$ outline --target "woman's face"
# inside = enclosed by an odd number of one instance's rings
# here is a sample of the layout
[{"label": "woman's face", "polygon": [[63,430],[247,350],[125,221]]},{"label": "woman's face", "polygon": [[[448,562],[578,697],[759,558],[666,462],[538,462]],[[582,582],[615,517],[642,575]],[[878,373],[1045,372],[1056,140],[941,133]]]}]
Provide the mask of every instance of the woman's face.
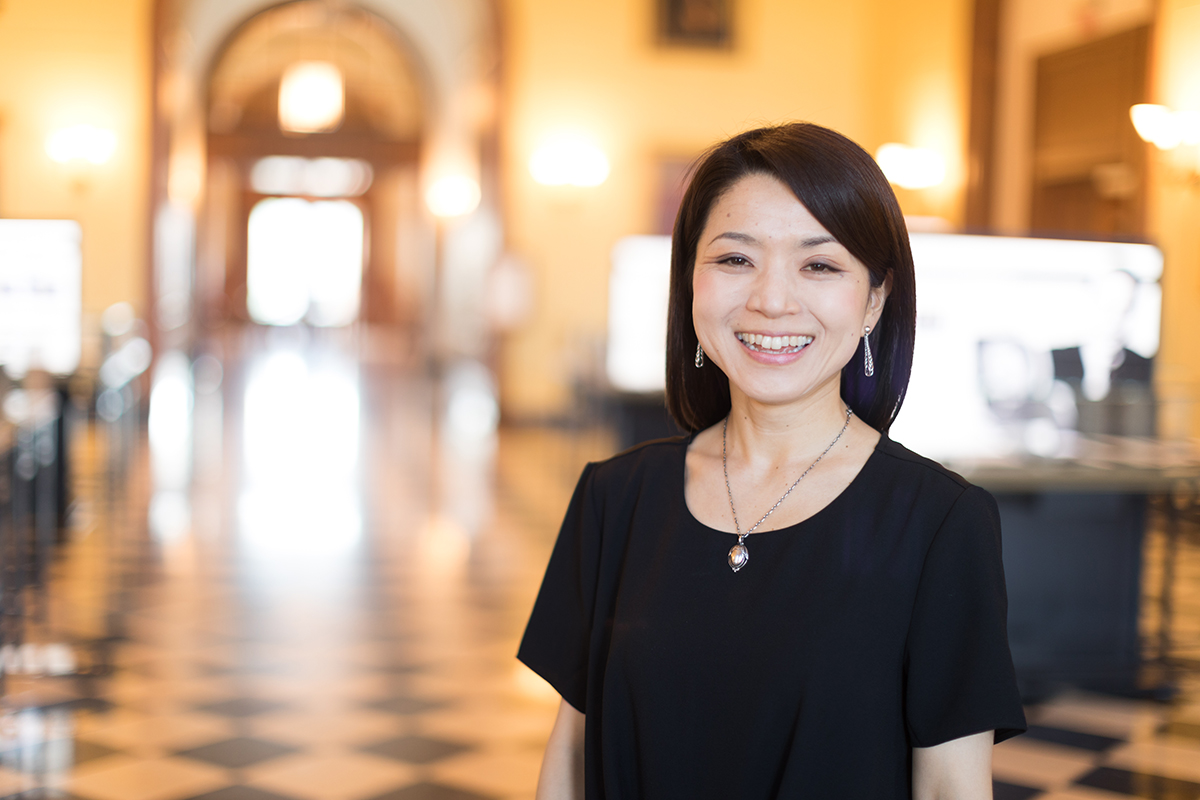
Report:
[{"label": "woman's face", "polygon": [[731,392],[765,404],[778,405],[805,399],[824,389],[838,391],[841,370],[854,354],[866,326],[876,326],[886,297],[887,287],[871,287],[868,270],[807,211],[784,184],[770,175],[754,174],[741,178],[713,205],[698,244],[693,280],[693,319],[698,338],[708,358],[717,363],[730,379]]}]

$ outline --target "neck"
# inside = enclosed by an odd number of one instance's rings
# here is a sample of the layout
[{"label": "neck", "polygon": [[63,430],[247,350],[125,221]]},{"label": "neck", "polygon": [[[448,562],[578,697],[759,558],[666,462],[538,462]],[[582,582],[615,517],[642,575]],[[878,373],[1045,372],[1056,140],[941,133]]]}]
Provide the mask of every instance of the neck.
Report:
[{"label": "neck", "polygon": [[731,386],[731,407],[727,435],[730,456],[742,461],[777,464],[806,459],[822,452],[845,425],[847,406],[840,397],[840,381],[835,378],[800,400],[784,405],[771,405],[752,400]]}]

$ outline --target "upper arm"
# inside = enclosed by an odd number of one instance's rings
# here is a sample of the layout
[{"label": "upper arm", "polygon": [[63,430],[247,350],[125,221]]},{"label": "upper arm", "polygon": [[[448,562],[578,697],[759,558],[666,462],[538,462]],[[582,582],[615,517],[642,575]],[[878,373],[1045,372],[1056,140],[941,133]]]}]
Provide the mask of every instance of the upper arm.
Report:
[{"label": "upper arm", "polygon": [[584,757],[585,716],[563,699],[547,744],[540,772],[536,796],[537,800],[582,800],[584,793],[583,771]]},{"label": "upper arm", "polygon": [[974,486],[960,493],[930,542],[922,565],[910,619],[905,654],[905,714],[910,744],[927,747],[985,729],[997,730],[997,741],[1016,734],[1026,727],[1007,637],[1007,601],[1001,549],[999,513],[990,494]]},{"label": "upper arm", "polygon": [[948,741],[931,747],[913,747],[913,800],[992,800],[991,761],[994,732],[990,730]]},{"label": "upper arm", "polygon": [[583,472],[566,513],[518,652],[518,658],[549,683],[575,708],[583,709],[586,701],[593,612],[598,578],[601,516],[596,506],[597,493],[593,484],[596,464],[589,464]]}]

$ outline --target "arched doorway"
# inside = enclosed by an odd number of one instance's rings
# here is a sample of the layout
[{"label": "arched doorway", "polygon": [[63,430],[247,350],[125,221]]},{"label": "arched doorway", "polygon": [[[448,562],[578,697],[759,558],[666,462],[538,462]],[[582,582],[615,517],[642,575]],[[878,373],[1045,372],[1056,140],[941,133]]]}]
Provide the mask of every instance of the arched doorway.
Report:
[{"label": "arched doorway", "polygon": [[[301,320],[320,325],[342,325],[354,320],[415,328],[425,307],[430,284],[429,227],[419,206],[418,171],[429,106],[427,83],[398,33],[387,23],[367,11],[346,5],[304,0],[264,10],[236,28],[212,62],[205,99],[207,180],[199,227],[196,281],[197,309],[202,322],[249,320],[270,324],[290,324]],[[280,128],[280,82],[288,69],[304,62],[324,65],[340,76],[344,88],[341,118],[330,131],[300,133]]]}]

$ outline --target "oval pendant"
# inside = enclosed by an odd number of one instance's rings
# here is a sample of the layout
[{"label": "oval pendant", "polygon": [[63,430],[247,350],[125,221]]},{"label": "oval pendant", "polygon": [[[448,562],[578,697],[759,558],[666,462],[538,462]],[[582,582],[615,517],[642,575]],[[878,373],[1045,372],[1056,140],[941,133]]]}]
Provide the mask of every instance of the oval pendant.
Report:
[{"label": "oval pendant", "polygon": [[749,558],[749,553],[748,549],[743,543],[739,542],[732,547],[728,555],[728,563],[730,567],[735,573],[745,566]]}]

